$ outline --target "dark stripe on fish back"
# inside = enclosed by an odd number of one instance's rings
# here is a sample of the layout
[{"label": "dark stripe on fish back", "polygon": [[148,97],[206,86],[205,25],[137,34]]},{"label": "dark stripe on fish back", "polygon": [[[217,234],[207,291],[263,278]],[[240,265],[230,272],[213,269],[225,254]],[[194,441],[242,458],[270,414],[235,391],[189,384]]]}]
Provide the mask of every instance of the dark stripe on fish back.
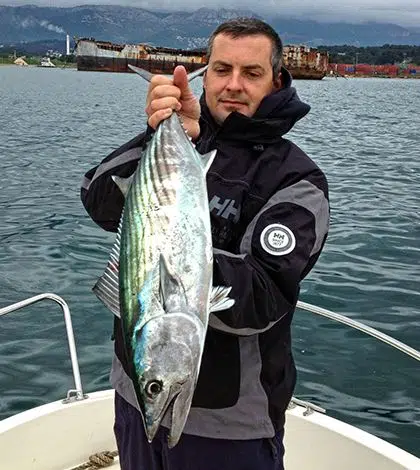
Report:
[{"label": "dark stripe on fish back", "polygon": [[[156,152],[154,153],[155,159],[153,171],[155,172],[154,177],[159,184],[160,190],[155,190],[160,205],[165,205],[165,201],[168,201],[170,197],[169,188],[163,183],[166,181],[170,171],[167,160],[164,158],[158,158],[158,153]],[[163,145],[165,147],[165,141],[162,137]],[[161,200],[163,195],[163,201]],[[162,132],[162,136],[164,135]]]},{"label": "dark stripe on fish back", "polygon": [[154,169],[159,163],[157,159],[157,148],[156,142],[153,147],[150,148],[150,152],[151,158],[148,159],[147,177],[148,179],[152,184],[154,194],[158,195],[158,189],[160,185],[161,187],[161,180],[160,182],[156,174],[154,174]]},{"label": "dark stripe on fish back", "polygon": [[[138,189],[139,193],[137,197],[137,205],[146,208],[148,205],[150,200],[149,173],[149,161],[145,159],[143,163],[141,175],[142,176],[141,183]],[[137,247],[138,245],[137,254],[139,261],[139,266],[143,266],[143,270],[141,273],[141,278],[144,279],[144,270],[146,258],[145,249],[145,236],[148,236],[145,232],[147,224],[147,221],[142,218],[141,222],[141,226],[139,229],[138,239],[136,242]],[[138,213],[142,213],[141,208],[137,206]]]},{"label": "dark stripe on fish back", "polygon": [[[157,158],[158,153],[155,153],[155,159],[151,168],[152,174],[152,180],[155,184],[154,189],[156,197],[156,201],[159,207],[157,208],[153,207],[150,209],[155,210],[165,206],[174,199],[175,193],[174,188],[168,187],[168,182],[170,182],[169,174],[170,168],[165,158]],[[160,214],[159,218],[160,220],[160,227],[156,227],[157,230],[160,230],[164,224],[169,224],[169,218]]]}]

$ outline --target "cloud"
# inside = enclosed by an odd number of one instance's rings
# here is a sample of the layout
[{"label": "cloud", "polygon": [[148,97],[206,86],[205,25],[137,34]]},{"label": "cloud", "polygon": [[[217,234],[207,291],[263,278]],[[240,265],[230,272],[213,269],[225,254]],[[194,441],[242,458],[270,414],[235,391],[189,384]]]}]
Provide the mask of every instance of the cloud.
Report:
[{"label": "cloud", "polygon": [[[248,9],[266,17],[273,16],[291,17],[321,21],[355,22],[357,23],[369,21],[386,22],[408,26],[416,26],[420,28],[420,0],[341,0],[337,1],[327,0],[302,0],[298,2],[291,2],[289,0],[232,0],[229,3],[229,8]],[[53,5],[51,0],[31,0],[31,3],[40,6],[68,7],[69,6],[102,4],[107,5],[117,4],[127,6],[145,8],[153,11],[160,10],[173,11],[180,10],[189,11],[198,9],[197,0],[163,0],[159,1],[143,0],[84,0],[83,2],[71,0],[55,0]],[[207,0],[205,4],[207,8],[226,8],[226,0]],[[0,0],[0,4],[9,5],[20,5],[27,4],[29,0]]]}]

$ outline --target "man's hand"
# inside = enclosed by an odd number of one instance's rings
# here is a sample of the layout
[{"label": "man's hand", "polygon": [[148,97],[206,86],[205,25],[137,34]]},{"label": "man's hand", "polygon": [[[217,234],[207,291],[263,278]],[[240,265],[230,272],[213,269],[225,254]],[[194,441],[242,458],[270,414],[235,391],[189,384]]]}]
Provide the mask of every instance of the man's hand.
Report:
[{"label": "man's hand", "polygon": [[146,112],[148,116],[148,123],[152,128],[156,129],[160,122],[170,116],[174,111],[178,112],[184,127],[190,137],[194,140],[199,136],[200,130],[199,124],[200,110],[200,105],[198,100],[194,95],[190,87],[188,82],[186,69],[182,66],[177,66],[174,71],[173,79],[162,75],[155,75],[152,79],[149,88],[146,103]]}]

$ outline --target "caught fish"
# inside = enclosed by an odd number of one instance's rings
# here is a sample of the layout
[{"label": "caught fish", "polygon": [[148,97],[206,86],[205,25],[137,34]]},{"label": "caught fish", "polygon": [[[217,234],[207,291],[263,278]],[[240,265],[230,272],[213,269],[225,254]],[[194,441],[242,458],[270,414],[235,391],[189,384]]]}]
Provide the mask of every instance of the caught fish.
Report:
[{"label": "caught fish", "polygon": [[[143,153],[133,177],[129,180],[113,177],[126,198],[116,239],[106,271],[93,288],[94,292],[108,308],[121,318],[126,351],[129,359],[135,391],[141,410],[148,441],[152,441],[165,414],[170,418],[168,447],[176,445],[185,426],[198,377],[210,311],[229,309],[235,302],[229,298],[230,287],[212,287],[213,257],[209,207],[206,183],[206,173],[215,156],[216,150],[204,155],[196,151],[177,114],[174,113],[160,124]],[[148,81],[152,75],[140,69],[135,69]],[[199,71],[189,75],[189,79],[199,75]]]}]

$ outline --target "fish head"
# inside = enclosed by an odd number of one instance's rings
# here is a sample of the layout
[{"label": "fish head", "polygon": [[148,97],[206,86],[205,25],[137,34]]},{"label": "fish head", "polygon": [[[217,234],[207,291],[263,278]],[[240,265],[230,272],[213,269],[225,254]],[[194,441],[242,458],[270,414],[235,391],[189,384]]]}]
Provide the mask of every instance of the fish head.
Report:
[{"label": "fish head", "polygon": [[139,396],[147,439],[151,442],[155,436],[166,413],[170,423],[168,446],[173,447],[179,441],[188,416],[198,375],[205,335],[204,326],[196,317],[180,313],[170,313],[153,318],[146,323],[139,332],[137,337],[135,353],[136,388]]}]

